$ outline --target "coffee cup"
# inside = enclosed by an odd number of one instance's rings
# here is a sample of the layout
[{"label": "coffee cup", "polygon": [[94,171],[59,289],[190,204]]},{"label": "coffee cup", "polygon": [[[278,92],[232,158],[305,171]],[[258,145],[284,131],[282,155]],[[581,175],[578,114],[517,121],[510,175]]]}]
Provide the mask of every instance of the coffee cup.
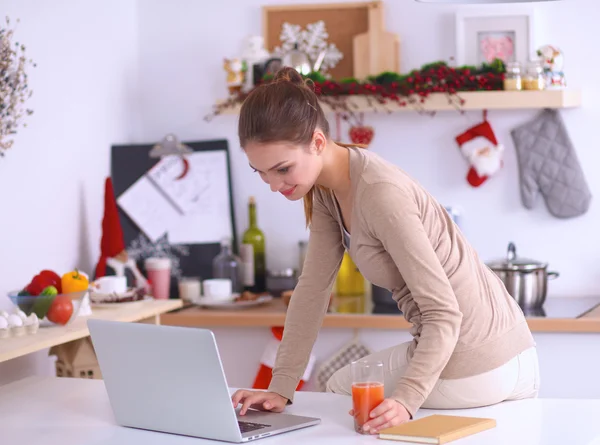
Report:
[{"label": "coffee cup", "polygon": [[207,300],[222,301],[228,301],[233,299],[234,297],[232,294],[232,283],[230,279],[220,278],[215,279],[207,279],[202,282],[203,294],[203,298],[206,298]]}]

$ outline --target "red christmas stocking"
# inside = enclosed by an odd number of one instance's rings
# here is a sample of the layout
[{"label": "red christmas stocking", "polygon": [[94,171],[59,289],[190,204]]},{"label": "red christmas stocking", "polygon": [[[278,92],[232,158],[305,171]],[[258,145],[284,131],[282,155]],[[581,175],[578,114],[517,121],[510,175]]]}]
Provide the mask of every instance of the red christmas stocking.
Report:
[{"label": "red christmas stocking", "polygon": [[[260,366],[254,381],[252,388],[255,389],[268,389],[272,377],[272,373],[278,348],[283,335],[283,327],[272,327],[271,330],[274,337],[267,345],[260,361]],[[303,376],[297,386],[296,390],[299,391],[310,377],[313,367],[314,367],[315,357],[311,354],[309,361]]]},{"label": "red christmas stocking", "polygon": [[499,170],[503,164],[502,157],[504,149],[503,145],[498,143],[492,128],[488,121],[484,121],[470,128],[455,138],[462,154],[469,162],[470,166],[466,179],[469,184],[474,187],[479,187],[491,176]]}]

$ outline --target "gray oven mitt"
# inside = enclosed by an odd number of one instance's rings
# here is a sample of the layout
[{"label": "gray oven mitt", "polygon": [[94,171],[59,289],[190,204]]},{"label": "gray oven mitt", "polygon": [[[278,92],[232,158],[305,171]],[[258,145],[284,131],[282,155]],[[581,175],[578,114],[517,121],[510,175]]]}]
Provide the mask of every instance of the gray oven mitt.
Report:
[{"label": "gray oven mitt", "polygon": [[557,218],[570,218],[579,216],[585,213],[589,208],[591,200],[591,193],[585,179],[574,148],[561,117],[556,110],[545,109],[532,120],[512,130],[511,135],[516,147],[519,167],[522,204],[528,209],[533,208],[538,192],[542,194],[549,212]]}]

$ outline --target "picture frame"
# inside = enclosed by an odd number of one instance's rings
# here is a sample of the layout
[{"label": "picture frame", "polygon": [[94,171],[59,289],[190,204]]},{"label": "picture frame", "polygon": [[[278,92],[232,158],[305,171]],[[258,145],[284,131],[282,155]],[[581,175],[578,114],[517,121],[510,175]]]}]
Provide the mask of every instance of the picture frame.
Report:
[{"label": "picture frame", "polygon": [[535,59],[534,30],[534,10],[530,8],[520,8],[503,11],[495,10],[460,10],[455,14],[456,28],[456,50],[455,59],[457,66],[469,65],[479,66],[483,63],[489,63],[496,57],[507,63],[512,62],[518,62],[524,65]]}]

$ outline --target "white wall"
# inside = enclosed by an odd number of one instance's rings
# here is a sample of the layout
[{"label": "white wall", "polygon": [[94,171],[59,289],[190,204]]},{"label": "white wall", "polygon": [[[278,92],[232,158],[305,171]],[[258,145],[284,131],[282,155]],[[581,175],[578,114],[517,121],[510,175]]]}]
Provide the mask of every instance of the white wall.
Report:
[{"label": "white wall", "polygon": [[[40,270],[49,268],[65,272],[76,266],[92,274],[99,251],[105,177],[109,174],[110,147],[113,143],[134,141],[137,128],[137,21],[135,1],[112,0],[100,2],[20,0],[2,0],[0,11],[3,20],[6,14],[15,22],[19,17],[15,38],[27,45],[27,53],[38,65],[28,72],[34,95],[27,104],[35,113],[27,120],[28,128],[19,130],[13,148],[0,163],[0,309],[8,308],[12,305],[6,296],[8,291],[22,287]],[[0,384],[33,373],[49,373],[47,352],[42,352],[0,364]]]},{"label": "white wall", "polygon": [[[239,56],[245,36],[261,33],[261,4],[294,3],[280,0],[225,0],[211,5],[210,10],[203,3],[190,0],[145,0],[139,12],[142,103],[142,135],[144,140],[153,141],[174,130],[184,139],[228,138],[231,148],[238,231],[243,231],[247,225],[246,204],[249,195],[257,196],[259,224],[267,234],[267,264],[271,268],[296,266],[298,240],[306,238],[301,203],[287,203],[281,196],[272,193],[249,168],[236,138],[237,116],[221,116],[207,124],[202,119],[214,102],[226,95],[222,58]],[[481,118],[479,111],[462,116],[455,112],[440,113],[433,118],[412,113],[385,115],[366,115],[366,120],[376,131],[372,149],[405,169],[422,183],[444,204],[460,206],[464,210],[463,227],[485,261],[505,255],[508,242],[515,241],[520,254],[549,262],[551,269],[561,272],[561,277],[550,284],[550,295],[561,296],[598,294],[600,290],[600,233],[597,229],[599,214],[596,196],[590,212],[581,218],[562,221],[549,215],[541,200],[535,210],[529,211],[521,205],[515,151],[508,131],[534,115],[533,111],[492,111],[489,117],[500,141],[507,145],[504,170],[480,189],[471,189],[464,179],[467,169],[453,138]],[[563,115],[594,195],[600,195],[600,176],[594,177],[600,158],[595,139],[595,127],[600,120],[600,91],[595,73],[600,70],[600,63],[581,43],[586,33],[595,29],[600,18],[600,8],[594,0],[574,0],[537,4],[536,47],[550,42],[564,50],[569,85],[583,88],[584,107],[565,111]],[[387,29],[401,36],[402,72],[454,55],[454,14],[460,6],[418,3],[412,0],[385,1]]]}]

